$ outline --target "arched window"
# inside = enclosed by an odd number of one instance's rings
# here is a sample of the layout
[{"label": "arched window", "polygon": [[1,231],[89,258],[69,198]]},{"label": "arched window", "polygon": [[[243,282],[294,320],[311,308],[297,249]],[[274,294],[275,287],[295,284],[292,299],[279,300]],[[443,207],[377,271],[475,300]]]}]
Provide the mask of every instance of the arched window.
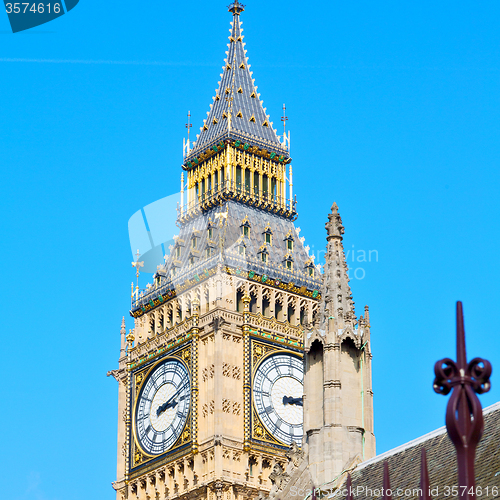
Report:
[{"label": "arched window", "polygon": [[271,195],[274,201],[276,201],[277,189],[276,183],[276,179],[275,178],[271,178]]},{"label": "arched window", "polygon": [[237,165],[236,168],[236,188],[237,190],[241,190],[242,186],[242,175],[241,166]]},{"label": "arched window", "polygon": [[269,187],[268,182],[268,176],[264,174],[262,178],[262,186],[263,196],[266,197],[268,196]]},{"label": "arched window", "polygon": [[249,169],[247,168],[245,171],[245,190],[248,194],[250,191],[250,181],[251,173]]}]

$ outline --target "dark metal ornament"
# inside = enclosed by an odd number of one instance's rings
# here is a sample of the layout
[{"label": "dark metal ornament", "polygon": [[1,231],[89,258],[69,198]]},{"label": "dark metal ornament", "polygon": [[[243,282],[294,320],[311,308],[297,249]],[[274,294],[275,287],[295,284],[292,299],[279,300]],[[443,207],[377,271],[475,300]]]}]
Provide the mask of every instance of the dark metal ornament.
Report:
[{"label": "dark metal ornament", "polygon": [[425,448],[422,448],[421,455],[421,460],[420,483],[420,487],[419,500],[432,500],[430,494],[430,488],[428,471],[426,455],[426,451]]},{"label": "dark metal ornament", "polygon": [[383,500],[392,500],[392,493],[391,489],[390,484],[389,470],[388,461],[385,461],[384,464],[383,486]]},{"label": "dark metal ornament", "polygon": [[346,500],[353,500],[352,489],[352,481],[350,473],[348,473],[347,479],[347,483],[346,485],[347,489],[347,493]]},{"label": "dark metal ornament", "polygon": [[434,369],[436,377],[433,386],[436,393],[446,395],[452,391],[446,410],[446,425],[448,434],[454,445],[457,453],[459,496],[460,500],[470,500],[475,498],[475,481],[474,464],[476,448],[482,436],[484,425],[481,405],[476,394],[481,394],[489,391],[492,368],[490,362],[482,358],[475,358],[467,364],[465,341],[465,336],[462,304],[459,300],[457,304],[457,362],[445,357],[436,363]]}]

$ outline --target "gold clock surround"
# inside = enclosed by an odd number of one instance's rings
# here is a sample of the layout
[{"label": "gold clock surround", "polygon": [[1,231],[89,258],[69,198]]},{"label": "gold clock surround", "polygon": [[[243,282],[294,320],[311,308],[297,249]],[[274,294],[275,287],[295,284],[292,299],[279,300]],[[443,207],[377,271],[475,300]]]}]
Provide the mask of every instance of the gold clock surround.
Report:
[{"label": "gold clock surround", "polygon": [[[193,367],[192,342],[189,342],[180,348],[167,353],[150,365],[137,370],[132,373],[132,386],[133,388],[131,396],[132,407],[131,418],[131,433],[132,437],[130,445],[130,465],[132,474],[135,468],[141,467],[140,473],[143,473],[142,467],[152,460],[161,459],[169,461],[179,457],[192,451],[193,437],[197,434],[193,432],[195,420],[193,417],[195,413],[194,403],[197,398],[197,381],[193,376]],[[169,359],[180,362],[188,372],[191,384],[191,402],[189,412],[184,425],[179,436],[173,445],[166,451],[158,455],[152,455],[143,450],[137,435],[136,426],[136,412],[139,395],[143,385],[155,368]]]}]

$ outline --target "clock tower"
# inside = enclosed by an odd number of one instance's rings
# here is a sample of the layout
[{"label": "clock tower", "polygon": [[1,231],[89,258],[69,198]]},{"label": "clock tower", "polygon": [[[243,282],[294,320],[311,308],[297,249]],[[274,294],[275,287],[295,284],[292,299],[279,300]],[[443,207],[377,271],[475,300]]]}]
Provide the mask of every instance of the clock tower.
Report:
[{"label": "clock tower", "polygon": [[[183,187],[177,219],[180,234],[147,289],[133,293],[131,312],[135,325],[128,335],[122,322],[119,368],[110,372],[119,381],[119,409],[117,479],[113,484],[118,500],[164,500],[169,499],[238,500],[267,497],[292,458],[300,457],[308,436],[304,434],[304,383],[315,386],[316,374],[304,380],[304,371],[314,364],[309,357],[311,339],[322,339],[319,325],[324,323],[323,304],[333,304],[321,273],[294,224],[297,215],[292,197],[292,172],[288,135],[278,136],[258,94],[246,53],[240,21],[244,7],[237,0],[228,7],[232,17],[227,55],[215,97],[195,143],[186,145],[181,177]],[[312,398],[320,397],[316,386]],[[356,367],[349,377],[356,377]]]}]

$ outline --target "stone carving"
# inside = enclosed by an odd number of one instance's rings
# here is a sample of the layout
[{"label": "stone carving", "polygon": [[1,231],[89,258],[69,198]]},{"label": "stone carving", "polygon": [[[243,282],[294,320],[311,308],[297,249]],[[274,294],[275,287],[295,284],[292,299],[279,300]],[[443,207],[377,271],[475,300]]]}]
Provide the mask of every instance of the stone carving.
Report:
[{"label": "stone carving", "polygon": [[205,403],[202,408],[202,413],[203,417],[207,417],[209,413],[210,414],[213,414],[214,412],[214,402],[213,400],[208,403],[209,404]]},{"label": "stone carving", "polygon": [[273,470],[269,476],[269,478],[276,487],[278,491],[282,489],[290,477],[288,473],[285,472],[280,464],[276,463],[273,468]]},{"label": "stone carving", "polygon": [[212,326],[216,334],[226,322],[224,318],[221,316],[214,316],[212,323],[209,325]]},{"label": "stone carving", "polygon": [[214,377],[214,374],[215,368],[213,363],[212,365],[203,369],[202,377],[203,381],[205,381],[209,379]]},{"label": "stone carving", "polygon": [[240,415],[241,410],[241,406],[240,403],[236,402],[233,402],[233,414],[238,415]]},{"label": "stone carving", "polygon": [[304,457],[304,453],[295,442],[294,442],[291,447],[289,452],[285,455],[291,463],[297,468]]},{"label": "stone carving", "polygon": [[237,366],[231,365],[227,363],[223,363],[222,371],[223,375],[227,377],[231,377],[238,380],[241,378],[241,368]]},{"label": "stone carving", "polygon": [[112,376],[118,382],[120,382],[120,377],[119,379],[120,374],[120,370],[116,369],[115,369],[107,372],[107,377]]}]

